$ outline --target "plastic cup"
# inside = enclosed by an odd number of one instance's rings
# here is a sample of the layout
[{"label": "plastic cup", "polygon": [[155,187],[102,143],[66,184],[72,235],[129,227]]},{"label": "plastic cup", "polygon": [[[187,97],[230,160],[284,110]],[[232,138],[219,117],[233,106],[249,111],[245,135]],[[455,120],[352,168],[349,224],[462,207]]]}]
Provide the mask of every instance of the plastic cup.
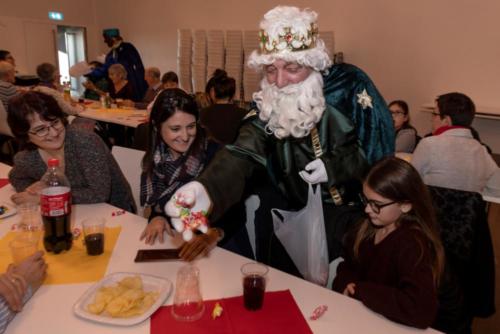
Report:
[{"label": "plastic cup", "polygon": [[199,270],[196,266],[190,265],[182,266],[177,273],[176,284],[176,288],[174,298],[174,304],[171,311],[174,318],[179,321],[194,321],[199,319],[203,314],[205,308],[200,290],[199,279]]},{"label": "plastic cup", "polygon": [[24,203],[17,206],[17,209],[20,215],[21,219],[19,226],[21,230],[26,231],[42,231],[43,227],[40,210],[38,204],[30,203]]},{"label": "plastic cup", "polygon": [[104,234],[105,226],[105,219],[101,218],[90,218],[82,221],[82,227],[84,236],[84,240],[87,250],[87,254],[93,256],[102,254],[104,251],[104,246],[105,238]]},{"label": "plastic cup", "polygon": [[40,238],[40,234],[31,232],[20,232],[9,244],[10,249],[12,258],[14,264],[18,264],[38,251],[38,245]]},{"label": "plastic cup", "polygon": [[241,271],[243,275],[243,295],[244,305],[247,310],[255,311],[261,309],[263,304],[266,282],[266,276],[268,271],[268,267],[260,263],[252,262],[244,264],[241,268]]}]

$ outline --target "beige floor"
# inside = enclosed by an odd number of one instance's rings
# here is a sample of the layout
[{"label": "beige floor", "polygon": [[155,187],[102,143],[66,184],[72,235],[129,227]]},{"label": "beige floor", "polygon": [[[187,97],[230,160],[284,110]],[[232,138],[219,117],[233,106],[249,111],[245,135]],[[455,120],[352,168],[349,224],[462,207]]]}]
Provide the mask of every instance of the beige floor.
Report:
[{"label": "beige floor", "polygon": [[495,266],[496,270],[495,275],[496,283],[495,300],[497,311],[494,315],[486,319],[475,319],[473,326],[473,334],[500,334],[500,204],[492,204],[489,209],[489,222],[495,255]]}]

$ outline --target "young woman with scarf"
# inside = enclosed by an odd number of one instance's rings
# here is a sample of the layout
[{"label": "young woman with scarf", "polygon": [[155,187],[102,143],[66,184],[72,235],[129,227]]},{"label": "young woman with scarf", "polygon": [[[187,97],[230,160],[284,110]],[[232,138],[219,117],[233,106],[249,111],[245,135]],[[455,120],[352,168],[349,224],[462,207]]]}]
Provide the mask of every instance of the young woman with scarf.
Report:
[{"label": "young woman with scarf", "polygon": [[[149,134],[147,151],[142,161],[141,190],[141,205],[145,205],[151,212],[148,225],[141,235],[141,240],[145,240],[146,244],[153,244],[157,239],[163,243],[163,232],[173,235],[169,220],[164,211],[164,206],[178,188],[197,177],[203,170],[217,149],[218,145],[209,141],[205,135],[197,126],[198,110],[195,100],[183,90],[176,88],[163,90],[154,103],[150,117],[149,126],[151,130]],[[221,230],[211,227],[206,234],[198,234],[190,241],[183,245],[180,257],[188,261],[192,260],[202,253],[206,254],[221,238]]]}]

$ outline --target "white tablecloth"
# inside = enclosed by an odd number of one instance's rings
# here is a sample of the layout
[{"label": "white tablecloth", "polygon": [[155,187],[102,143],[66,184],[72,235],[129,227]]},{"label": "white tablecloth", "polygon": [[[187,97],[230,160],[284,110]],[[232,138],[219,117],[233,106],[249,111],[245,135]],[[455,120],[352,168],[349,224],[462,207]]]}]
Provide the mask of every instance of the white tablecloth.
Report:
[{"label": "white tablecloth", "polygon": [[[399,333],[436,333],[432,330],[422,331],[394,323],[373,312],[357,301],[282,272],[271,268],[268,275],[267,290],[272,291],[290,289],[306,320],[317,306],[324,304],[328,306],[328,310],[318,321],[307,320],[314,333],[378,333],[382,334]],[[7,329],[7,334],[32,333],[65,334],[150,333],[149,320],[131,327],[120,327],[98,324],[77,318],[73,313],[72,307],[77,300],[92,284],[75,284],[42,286],[24,307],[23,311],[14,318]],[[128,213],[117,216],[111,216],[117,209],[107,204],[90,204],[73,206],[72,222],[78,224],[84,219],[90,217],[104,217],[107,221],[108,226],[122,225],[122,230],[110,260],[107,270],[107,274],[115,272],[134,272],[151,274],[168,278],[175,284],[176,271],[185,263],[179,261],[152,263],[133,263],[136,253],[139,248],[158,248],[179,246],[180,240],[168,240],[165,245],[146,246],[139,240],[139,236],[146,224],[146,219]],[[195,261],[200,270],[202,295],[206,300],[242,295],[240,266],[250,260],[219,248],[215,248],[208,257]],[[0,221],[0,236],[4,235],[10,230],[10,226],[19,220],[20,216],[16,215]],[[13,189],[8,185],[0,189],[0,201],[8,201]],[[0,177],[5,177],[9,167],[0,163]],[[165,305],[172,304],[173,294],[167,300]]]}]

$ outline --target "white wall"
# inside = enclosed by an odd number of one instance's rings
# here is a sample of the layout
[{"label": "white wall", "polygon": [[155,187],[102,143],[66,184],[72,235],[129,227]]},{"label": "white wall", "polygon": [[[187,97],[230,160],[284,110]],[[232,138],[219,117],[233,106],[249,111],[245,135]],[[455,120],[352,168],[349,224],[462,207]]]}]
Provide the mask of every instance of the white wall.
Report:
[{"label": "white wall", "polygon": [[[430,116],[419,111],[421,104],[432,102],[438,94],[453,91],[461,91],[471,96],[477,105],[500,108],[500,46],[498,35],[500,28],[500,0],[428,0],[412,1],[390,0],[309,0],[305,1],[287,1],[288,4],[312,8],[319,13],[320,30],[335,30],[336,50],[344,52],[346,61],[358,65],[368,73],[388,102],[394,99],[404,99],[410,104],[412,121],[422,134],[430,130]],[[204,29],[257,29],[259,20],[266,11],[285,1],[185,0],[61,0],[56,2],[48,0],[1,0],[0,15],[44,19],[49,9],[63,12],[67,21],[77,25],[88,26],[89,58],[93,60],[99,51],[107,51],[99,31],[104,27],[119,27],[125,40],[132,42],[139,50],[146,66],[159,66],[162,72],[176,69],[176,32],[177,28]],[[474,124],[481,134],[483,140],[491,146],[495,152],[500,153],[500,121],[477,119]]]},{"label": "white wall", "polygon": [[[461,91],[471,96],[478,106],[500,107],[500,45],[498,41],[500,1],[492,0],[430,0],[412,1],[390,0],[309,0],[286,2],[301,7],[310,7],[319,13],[320,30],[335,30],[336,50],[344,52],[346,61],[360,66],[370,75],[388,102],[394,99],[405,99],[411,106],[412,121],[422,134],[430,130],[430,116],[419,111],[421,104],[432,102],[437,95],[452,91]],[[149,0],[140,2],[133,0],[122,0],[119,7],[114,0],[99,1],[97,20],[99,27],[116,26],[122,30],[124,38],[133,42],[140,51],[146,66],[157,65],[163,71],[176,69],[176,28],[228,29],[256,29],[261,16],[269,9],[284,1],[184,0]],[[484,139],[496,152],[500,152],[500,121],[477,119],[475,125]]]},{"label": "white wall", "polygon": [[[28,55],[27,38],[25,33],[27,25],[40,25],[40,27],[51,25],[59,25],[87,27],[87,51],[89,56],[95,54],[100,47],[101,41],[97,39],[98,33],[96,29],[95,12],[95,0],[86,0],[82,1],[72,0],[0,0],[0,49],[6,49],[12,52],[16,60],[17,69],[22,73],[28,73],[33,74],[33,66],[30,66],[28,59],[34,55]],[[64,13],[64,21],[52,21],[48,19],[48,11],[54,11]],[[53,48],[53,41],[47,41],[47,48]],[[41,54],[39,63],[44,61],[43,56]]]}]

